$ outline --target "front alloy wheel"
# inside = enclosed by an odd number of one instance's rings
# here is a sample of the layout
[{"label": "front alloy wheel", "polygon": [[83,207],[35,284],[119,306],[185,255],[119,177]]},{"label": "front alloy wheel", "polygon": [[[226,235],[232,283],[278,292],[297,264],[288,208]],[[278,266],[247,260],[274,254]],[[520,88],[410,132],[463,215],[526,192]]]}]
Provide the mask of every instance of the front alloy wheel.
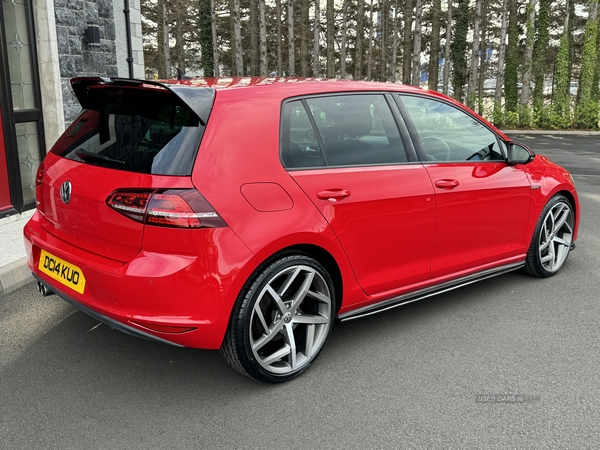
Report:
[{"label": "front alloy wheel", "polygon": [[276,383],[286,381],[305,371],[320,352],[330,332],[334,316],[333,284],[326,270],[316,261],[309,257],[297,253],[279,258],[260,271],[255,280],[247,291],[243,291],[233,314],[230,326],[220,352],[232,366],[241,372],[260,381]]},{"label": "front alloy wheel", "polygon": [[564,264],[570,252],[573,240],[574,216],[570,203],[563,195],[555,195],[548,203],[543,210],[537,225],[533,240],[527,255],[525,270],[528,274],[540,277],[549,277],[555,274]]}]

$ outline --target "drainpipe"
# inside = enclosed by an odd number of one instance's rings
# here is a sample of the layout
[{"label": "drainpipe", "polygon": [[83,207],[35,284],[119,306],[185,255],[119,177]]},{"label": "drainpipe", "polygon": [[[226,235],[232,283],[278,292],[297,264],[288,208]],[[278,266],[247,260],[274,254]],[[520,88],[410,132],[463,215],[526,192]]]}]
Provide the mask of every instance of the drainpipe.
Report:
[{"label": "drainpipe", "polygon": [[132,45],[131,30],[130,13],[129,0],[124,0],[124,8],[125,20],[127,43],[127,59],[129,70],[129,78],[134,78],[133,61]]}]

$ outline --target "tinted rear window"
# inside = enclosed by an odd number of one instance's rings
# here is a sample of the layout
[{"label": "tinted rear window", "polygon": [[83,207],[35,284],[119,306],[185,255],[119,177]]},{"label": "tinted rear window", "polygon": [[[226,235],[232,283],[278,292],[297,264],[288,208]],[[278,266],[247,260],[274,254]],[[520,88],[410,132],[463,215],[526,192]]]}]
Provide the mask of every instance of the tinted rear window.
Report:
[{"label": "tinted rear window", "polygon": [[86,108],[64,134],[52,151],[66,158],[94,165],[141,173],[163,175],[190,175],[203,133],[205,127],[191,109],[176,95],[166,90],[120,87],[103,87],[90,87]]}]

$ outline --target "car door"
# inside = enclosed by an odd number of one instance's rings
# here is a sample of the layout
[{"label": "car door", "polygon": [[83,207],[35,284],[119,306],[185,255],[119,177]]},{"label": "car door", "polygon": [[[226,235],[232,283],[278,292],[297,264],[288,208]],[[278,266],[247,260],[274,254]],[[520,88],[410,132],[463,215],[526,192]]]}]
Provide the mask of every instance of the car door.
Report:
[{"label": "car door", "polygon": [[430,255],[433,243],[435,220],[434,191],[426,169],[418,162],[412,144],[408,149],[398,130],[399,115],[390,108],[393,98],[382,93],[320,96],[287,102],[283,108],[282,133],[282,160],[290,175],[319,209],[336,234],[347,255],[359,283],[365,292],[370,295],[392,290],[427,279],[430,271]]},{"label": "car door", "polygon": [[517,258],[524,255],[526,250],[523,242],[529,214],[531,185],[525,173],[519,166],[507,165],[504,145],[492,131],[474,116],[454,105],[441,100],[417,95],[396,95],[402,112],[405,117],[419,155],[433,183],[436,196],[437,220],[431,265],[431,278],[438,277]]}]

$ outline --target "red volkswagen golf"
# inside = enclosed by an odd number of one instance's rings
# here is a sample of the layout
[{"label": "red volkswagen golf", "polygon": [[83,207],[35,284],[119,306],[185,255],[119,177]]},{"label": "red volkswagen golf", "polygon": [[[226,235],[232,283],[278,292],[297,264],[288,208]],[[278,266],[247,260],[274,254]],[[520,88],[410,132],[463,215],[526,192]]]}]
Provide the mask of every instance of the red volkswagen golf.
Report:
[{"label": "red volkswagen golf", "polygon": [[579,203],[572,177],[565,169],[515,143],[467,108],[440,94],[402,85],[325,80],[271,79],[211,79],[163,82],[78,78],[71,83],[83,110],[43,161],[36,178],[37,211],[24,229],[29,264],[44,294],[55,293],[97,319],[125,332],[176,345],[218,350],[236,370],[263,382],[284,382],[304,372],[321,351],[336,318],[344,320],[365,316],[519,268],[536,277],[551,277],[564,265],[578,235]]}]

